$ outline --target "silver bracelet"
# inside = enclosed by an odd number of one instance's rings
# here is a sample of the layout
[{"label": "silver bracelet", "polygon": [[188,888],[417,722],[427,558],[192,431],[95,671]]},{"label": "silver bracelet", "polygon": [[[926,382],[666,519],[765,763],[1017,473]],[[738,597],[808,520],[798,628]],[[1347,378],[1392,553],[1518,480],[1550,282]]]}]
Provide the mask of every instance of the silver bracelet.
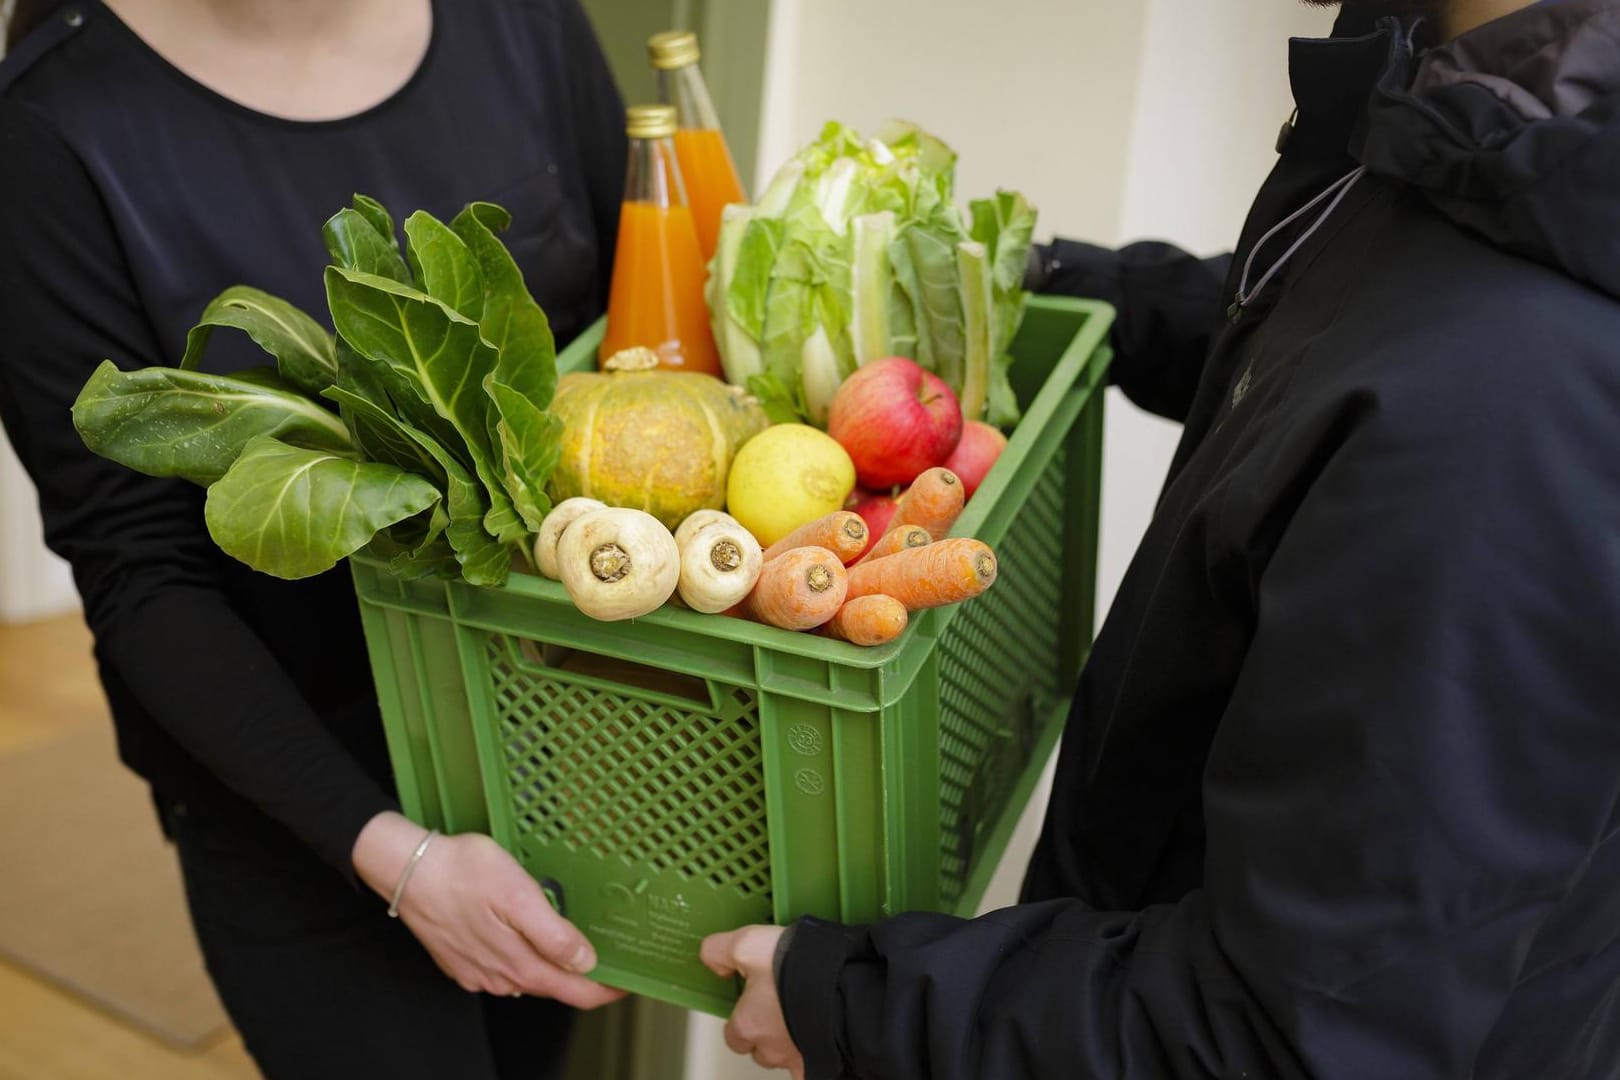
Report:
[{"label": "silver bracelet", "polygon": [[399,905],[407,884],[415,869],[425,853],[434,837],[440,835],[438,830],[430,829],[412,853],[395,886],[387,913],[390,918],[399,918]]}]

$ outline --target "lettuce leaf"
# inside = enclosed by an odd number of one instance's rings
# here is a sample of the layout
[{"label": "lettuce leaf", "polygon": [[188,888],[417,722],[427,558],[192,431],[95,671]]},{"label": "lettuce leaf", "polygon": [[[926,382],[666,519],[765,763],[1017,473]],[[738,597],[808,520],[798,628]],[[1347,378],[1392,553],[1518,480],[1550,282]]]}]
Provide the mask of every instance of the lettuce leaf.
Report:
[{"label": "lettuce leaf", "polygon": [[[717,345],[729,380],[749,386],[773,414],[820,423],[827,398],[856,367],[884,355],[908,356],[945,379],[959,395],[967,393],[978,412],[1011,421],[1017,417],[1007,379],[1008,349],[1023,313],[1021,280],[1035,221],[1034,210],[1022,196],[1007,191],[974,203],[967,219],[954,199],[955,151],[914,123],[887,123],[872,139],[834,121],[778,171],[754,207],[729,209],[711,274],[708,295]],[[961,259],[962,244],[976,244],[969,259]]]}]

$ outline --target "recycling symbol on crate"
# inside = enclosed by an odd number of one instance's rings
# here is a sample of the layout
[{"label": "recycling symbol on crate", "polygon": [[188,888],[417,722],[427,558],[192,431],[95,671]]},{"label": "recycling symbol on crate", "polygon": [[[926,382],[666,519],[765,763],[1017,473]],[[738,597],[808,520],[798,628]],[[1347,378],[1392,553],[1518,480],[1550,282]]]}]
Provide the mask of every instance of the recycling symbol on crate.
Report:
[{"label": "recycling symbol on crate", "polygon": [[820,732],[814,726],[800,723],[789,729],[787,739],[789,747],[803,756],[814,756],[821,753],[823,742]]}]

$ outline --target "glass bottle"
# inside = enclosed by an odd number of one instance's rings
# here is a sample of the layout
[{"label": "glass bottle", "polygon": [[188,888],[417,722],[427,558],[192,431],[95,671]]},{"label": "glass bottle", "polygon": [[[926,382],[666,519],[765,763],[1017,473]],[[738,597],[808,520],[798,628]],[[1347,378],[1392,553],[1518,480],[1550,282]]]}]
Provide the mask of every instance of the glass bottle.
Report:
[{"label": "glass bottle", "polygon": [[655,351],[662,367],[720,375],[721,370],[711,332],[704,291],[706,273],[673,144],[677,121],[673,106],[631,106],[627,111],[629,160],[612,273],[606,328],[599,355],[599,362],[626,348],[641,346]]},{"label": "glass bottle", "polygon": [[654,35],[648,42],[649,59],[657,74],[660,101],[676,107],[677,127],[674,142],[705,261],[712,259],[717,243],[723,207],[748,201],[722,131],[699,66],[700,53],[696,35],[689,31],[668,31]]}]

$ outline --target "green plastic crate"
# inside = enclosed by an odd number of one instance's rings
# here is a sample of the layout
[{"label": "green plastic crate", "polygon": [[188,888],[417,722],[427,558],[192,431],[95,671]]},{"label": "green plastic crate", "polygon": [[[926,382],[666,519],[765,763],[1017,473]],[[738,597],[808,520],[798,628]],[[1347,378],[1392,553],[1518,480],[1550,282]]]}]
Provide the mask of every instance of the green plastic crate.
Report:
[{"label": "green plastic crate", "polygon": [[[1092,634],[1108,306],[1089,302],[1033,297],[1014,345],[1013,381],[1026,415],[954,531],[984,539],[998,552],[999,580],[971,603],[919,614],[897,642],[872,649],[669,607],[629,623],[599,623],[577,612],[558,583],[518,573],[497,590],[435,580],[401,581],[369,558],[351,560],[401,803],[414,820],[451,832],[485,830],[516,856],[598,948],[600,981],[675,1004],[725,1015],[736,998],[736,983],[714,977],[696,958],[707,933],[810,914],[854,923],[916,908],[972,913],[1058,736]],[[600,325],[559,358],[566,371],[591,366]]]}]

